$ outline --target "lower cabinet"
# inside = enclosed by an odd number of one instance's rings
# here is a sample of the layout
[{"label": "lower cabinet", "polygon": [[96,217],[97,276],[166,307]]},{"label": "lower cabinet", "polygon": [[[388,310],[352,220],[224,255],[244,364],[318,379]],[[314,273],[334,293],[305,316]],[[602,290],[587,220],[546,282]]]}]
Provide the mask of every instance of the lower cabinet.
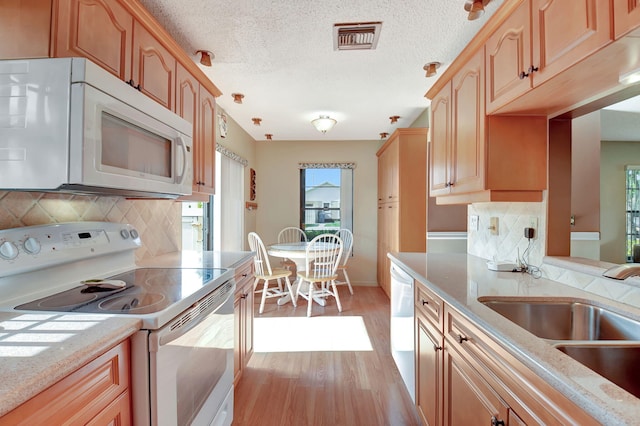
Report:
[{"label": "lower cabinet", "polygon": [[572,402],[521,363],[472,321],[438,297],[424,284],[416,282],[415,308],[416,316],[416,405],[423,424],[433,426],[480,425],[563,425],[568,424],[595,425],[599,424]]},{"label": "lower cabinet", "polygon": [[130,370],[130,342],[126,340],[37,395],[0,418],[0,425],[73,424],[101,425],[110,424],[123,426],[131,424],[131,399],[129,390]]},{"label": "lower cabinet", "polygon": [[253,258],[236,268],[235,278],[236,282],[236,289],[234,303],[234,334],[235,338],[234,349],[234,385],[238,382],[253,352],[253,308],[254,302],[253,281]]}]

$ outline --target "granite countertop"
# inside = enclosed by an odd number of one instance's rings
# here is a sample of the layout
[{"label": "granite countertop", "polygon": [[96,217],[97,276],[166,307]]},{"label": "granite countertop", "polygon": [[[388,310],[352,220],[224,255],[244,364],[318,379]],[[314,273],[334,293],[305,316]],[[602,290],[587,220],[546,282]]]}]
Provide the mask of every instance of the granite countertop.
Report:
[{"label": "granite countertop", "polygon": [[447,303],[476,323],[502,344],[504,348],[546,381],[603,424],[636,424],[640,418],[640,400],[551,346],[545,341],[533,335],[476,300],[483,296],[526,297],[561,297],[585,300],[604,306],[640,321],[640,309],[632,306],[544,278],[537,279],[528,274],[487,270],[486,260],[471,255],[459,254],[391,253],[389,258],[416,279],[430,288]]},{"label": "granite countertop", "polygon": [[93,314],[72,314],[43,312],[39,313],[17,312],[0,312],[0,390],[0,417],[60,380],[127,338],[140,329],[141,323],[140,319]]},{"label": "granite countertop", "polygon": [[[0,417],[81,367],[139,330],[142,324],[141,319],[111,315],[44,312],[19,312],[8,309],[0,309]],[[234,268],[253,256],[253,252],[195,252],[185,251],[161,256],[138,263],[138,267],[193,267]]]}]

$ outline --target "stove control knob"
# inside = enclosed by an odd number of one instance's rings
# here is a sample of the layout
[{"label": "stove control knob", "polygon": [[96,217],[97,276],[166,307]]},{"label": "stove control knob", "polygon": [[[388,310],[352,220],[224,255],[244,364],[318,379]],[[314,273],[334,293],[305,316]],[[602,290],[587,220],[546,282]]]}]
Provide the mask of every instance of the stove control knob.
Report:
[{"label": "stove control knob", "polygon": [[138,232],[136,231],[138,230],[132,229],[130,232],[130,234],[133,239],[137,239],[139,236]]},{"label": "stove control knob", "polygon": [[0,258],[4,259],[9,260],[15,259],[18,255],[18,250],[17,246],[13,243],[9,241],[6,241],[1,244],[0,245]]},{"label": "stove control knob", "polygon": [[129,231],[126,229],[122,229],[120,232],[121,237],[124,239],[128,239],[130,235]]},{"label": "stove control knob", "polygon": [[25,251],[30,254],[37,254],[39,253],[41,249],[41,245],[39,241],[35,238],[33,237],[29,237],[24,241],[23,246]]}]

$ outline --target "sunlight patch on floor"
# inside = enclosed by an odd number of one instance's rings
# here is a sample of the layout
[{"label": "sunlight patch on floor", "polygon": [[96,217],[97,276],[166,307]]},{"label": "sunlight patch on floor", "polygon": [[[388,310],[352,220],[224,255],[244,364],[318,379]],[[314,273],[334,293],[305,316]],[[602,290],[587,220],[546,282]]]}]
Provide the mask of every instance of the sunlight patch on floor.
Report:
[{"label": "sunlight patch on floor", "polygon": [[362,316],[354,316],[334,317],[328,316],[319,316],[315,317],[280,317],[254,318],[254,352],[294,352],[317,351],[372,351],[373,349]]}]

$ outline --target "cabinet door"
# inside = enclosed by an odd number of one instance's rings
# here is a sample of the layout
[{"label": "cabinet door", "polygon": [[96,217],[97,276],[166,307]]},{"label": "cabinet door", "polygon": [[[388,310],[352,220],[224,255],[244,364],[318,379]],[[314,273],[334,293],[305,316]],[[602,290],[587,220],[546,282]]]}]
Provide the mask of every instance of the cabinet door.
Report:
[{"label": "cabinet door", "polygon": [[534,0],[532,4],[533,58],[532,64],[537,70],[532,73],[534,87],[538,85],[586,57],[611,41],[611,1],[574,1],[552,0]]},{"label": "cabinet door", "polygon": [[531,38],[530,5],[529,1],[523,1],[521,5],[513,12],[486,42],[485,47],[486,73],[486,112],[490,113],[531,89],[533,80],[524,76],[531,65]]},{"label": "cabinet door", "polygon": [[243,313],[244,295],[242,291],[236,291],[234,302],[234,383],[240,378],[240,374],[243,368],[242,359],[243,344],[242,340]]},{"label": "cabinet door", "polygon": [[378,181],[378,202],[384,202],[397,201],[399,197],[399,141],[396,139],[389,144],[380,155],[378,158],[378,174],[379,172]]},{"label": "cabinet door", "polygon": [[[176,70],[176,113],[193,124],[194,147],[194,168],[198,160],[198,154],[197,147],[199,143],[198,139],[199,135],[199,98],[199,82],[178,62]],[[194,172],[192,190],[197,192],[197,186],[198,176]]]},{"label": "cabinet door", "polygon": [[451,187],[451,193],[464,193],[485,190],[485,142],[486,138],[485,131],[484,84],[483,76],[484,64],[484,58],[482,52],[478,52],[452,80],[452,160],[450,181]]},{"label": "cabinet door", "polygon": [[0,4],[0,49],[0,58],[4,59],[49,57],[52,14],[52,0],[41,0],[37,1],[25,0],[2,0]]},{"label": "cabinet door", "polygon": [[614,10],[615,38],[617,39],[631,30],[640,26],[640,0],[614,0]]},{"label": "cabinet door", "polygon": [[444,426],[471,425],[492,425],[502,421],[504,426],[509,424],[509,407],[475,370],[462,357],[455,349],[454,345],[449,345],[450,340],[445,340],[444,363],[444,393],[446,397],[444,403]]},{"label": "cabinet door", "polygon": [[57,5],[56,16],[53,29],[54,39],[53,57],[85,57],[96,63],[122,80],[128,81],[131,77],[131,65],[133,22],[133,18],[125,8],[116,0],[59,0]]},{"label": "cabinet door", "polygon": [[134,25],[132,72],[134,86],[145,94],[170,110],[174,110],[175,106],[175,85],[176,61],[169,51],[160,44],[137,20]]},{"label": "cabinet door", "polygon": [[420,315],[416,316],[417,344],[416,351],[417,355],[416,376],[416,405],[423,424],[429,426],[436,426],[441,424],[442,414],[443,378],[443,339],[442,334]]},{"label": "cabinet door", "polygon": [[430,196],[436,196],[445,195],[450,192],[450,154],[451,132],[451,83],[448,83],[434,98],[431,103],[431,120],[430,124],[431,138],[429,150],[429,166]]},{"label": "cabinet door", "polygon": [[214,194],[215,190],[215,175],[216,131],[215,127],[216,123],[215,97],[201,86],[199,97],[199,115],[200,121],[199,130],[194,144],[195,148],[194,171],[194,179],[197,185],[197,192],[210,194]]}]

